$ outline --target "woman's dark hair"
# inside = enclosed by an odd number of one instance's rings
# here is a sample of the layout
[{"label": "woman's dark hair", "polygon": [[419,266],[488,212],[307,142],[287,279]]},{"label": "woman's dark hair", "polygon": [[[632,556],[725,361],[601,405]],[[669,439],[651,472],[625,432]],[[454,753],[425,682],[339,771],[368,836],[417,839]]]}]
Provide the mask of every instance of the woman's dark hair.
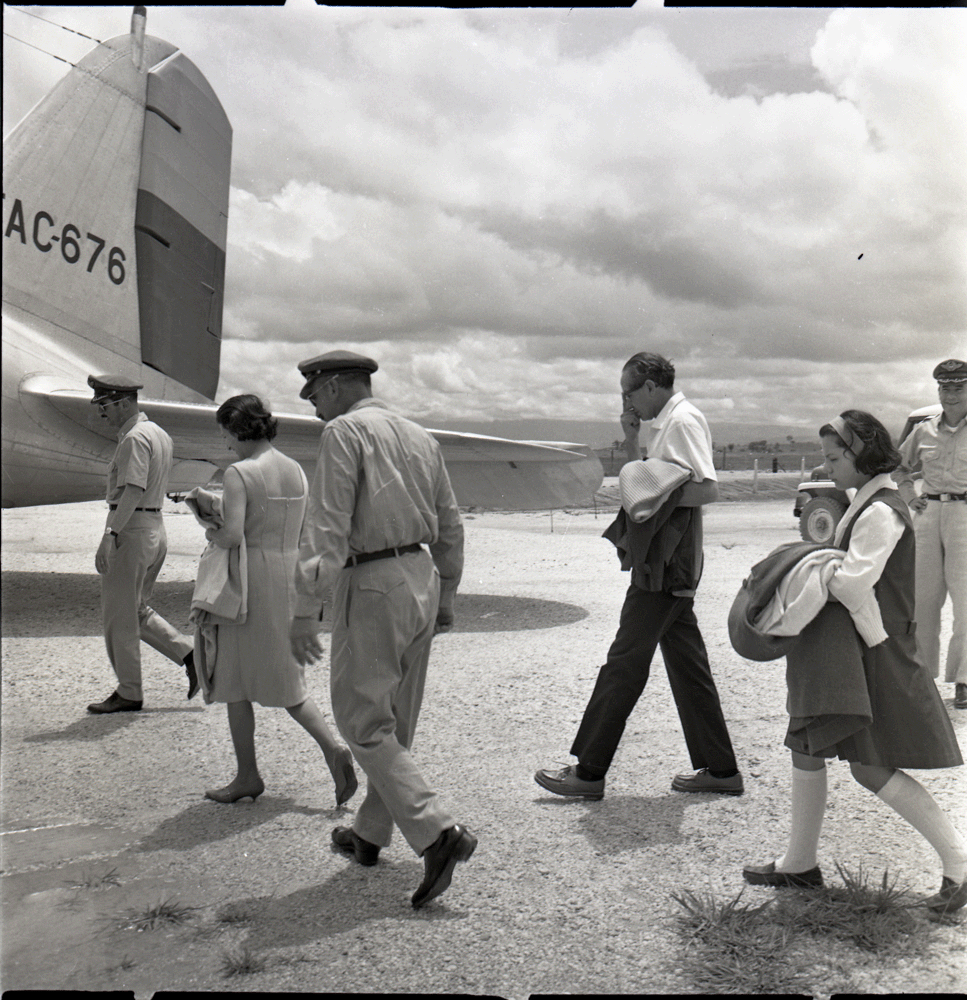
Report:
[{"label": "woman's dark hair", "polygon": [[820,437],[833,437],[840,447],[854,455],[854,465],[858,472],[871,476],[894,471],[901,463],[901,456],[893,444],[890,434],[879,420],[867,412],[856,410],[847,410],[840,414],[840,418],[845,422],[848,428],[863,444],[858,456],[855,456],[855,449],[848,444],[831,424],[824,424],[819,431]]},{"label": "woman's dark hair", "polygon": [[217,422],[240,441],[267,440],[271,441],[276,435],[278,422],[266,408],[258,396],[251,394],[244,394],[231,397],[220,406],[216,414]]}]

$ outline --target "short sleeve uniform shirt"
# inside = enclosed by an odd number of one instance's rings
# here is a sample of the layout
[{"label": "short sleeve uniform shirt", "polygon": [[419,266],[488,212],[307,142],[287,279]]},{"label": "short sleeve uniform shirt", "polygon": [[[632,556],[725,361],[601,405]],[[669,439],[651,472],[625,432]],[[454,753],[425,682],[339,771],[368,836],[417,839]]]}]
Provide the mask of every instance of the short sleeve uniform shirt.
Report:
[{"label": "short sleeve uniform shirt", "polygon": [[147,508],[158,508],[162,506],[172,463],[173,443],[169,435],[143,413],[139,413],[120,428],[118,446],[108,467],[106,501],[116,504],[128,484],[144,488],[144,495],[139,506]]}]

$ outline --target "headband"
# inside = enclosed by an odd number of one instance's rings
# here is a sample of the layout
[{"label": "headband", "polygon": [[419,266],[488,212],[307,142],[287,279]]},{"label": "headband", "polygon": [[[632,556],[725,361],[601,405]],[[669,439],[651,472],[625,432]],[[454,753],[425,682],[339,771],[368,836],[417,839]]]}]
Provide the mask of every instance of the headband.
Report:
[{"label": "headband", "polygon": [[857,459],[865,447],[865,442],[853,431],[842,417],[838,416],[829,421],[829,425],[837,434],[845,444],[848,450],[852,452]]}]

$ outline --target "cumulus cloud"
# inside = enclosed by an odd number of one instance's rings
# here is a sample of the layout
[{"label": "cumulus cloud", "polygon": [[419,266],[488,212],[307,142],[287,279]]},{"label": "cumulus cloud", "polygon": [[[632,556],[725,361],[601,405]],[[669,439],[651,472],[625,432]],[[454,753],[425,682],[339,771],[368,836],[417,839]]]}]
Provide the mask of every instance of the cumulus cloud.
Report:
[{"label": "cumulus cloud", "polygon": [[203,8],[151,8],[148,28],[174,40],[207,73],[235,128],[221,397],[259,380],[277,407],[298,394],[297,360],[338,346],[379,357],[381,395],[420,419],[612,418],[616,366],[645,347],[670,355],[711,419],[812,425],[834,407],[857,403],[898,413],[933,393],[928,373],[939,358],[963,353],[967,338],[967,101],[966,18],[960,9],[673,12],[654,9],[574,11],[316,8],[304,3],[296,9],[238,8],[231,17]]}]

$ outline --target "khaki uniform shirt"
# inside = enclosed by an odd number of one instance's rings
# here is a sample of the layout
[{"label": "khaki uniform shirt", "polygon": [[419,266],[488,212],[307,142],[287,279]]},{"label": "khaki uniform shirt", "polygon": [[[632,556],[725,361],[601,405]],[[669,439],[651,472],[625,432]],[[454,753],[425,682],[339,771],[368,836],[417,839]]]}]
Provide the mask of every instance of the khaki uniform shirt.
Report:
[{"label": "khaki uniform shirt", "polygon": [[146,414],[140,412],[123,425],[118,432],[119,443],[108,468],[106,496],[107,503],[118,503],[126,485],[131,484],[145,489],[139,507],[158,508],[162,506],[172,463],[173,447],[172,439],[161,427],[150,420]]},{"label": "khaki uniform shirt", "polygon": [[894,476],[906,501],[912,498],[912,472],[922,470],[924,493],[935,494],[948,493],[961,494],[967,492],[967,417],[953,427],[948,426],[942,413],[916,424],[899,448],[903,465]]},{"label": "khaki uniform shirt", "polygon": [[424,428],[393,412],[380,400],[366,398],[353,405],[348,412],[328,422],[323,430],[302,533],[296,581],[298,594],[295,615],[301,618],[318,614],[325,596],[350,555],[368,553],[418,543],[427,544],[440,576],[442,605],[452,602],[463,568],[463,527],[438,443]]}]

